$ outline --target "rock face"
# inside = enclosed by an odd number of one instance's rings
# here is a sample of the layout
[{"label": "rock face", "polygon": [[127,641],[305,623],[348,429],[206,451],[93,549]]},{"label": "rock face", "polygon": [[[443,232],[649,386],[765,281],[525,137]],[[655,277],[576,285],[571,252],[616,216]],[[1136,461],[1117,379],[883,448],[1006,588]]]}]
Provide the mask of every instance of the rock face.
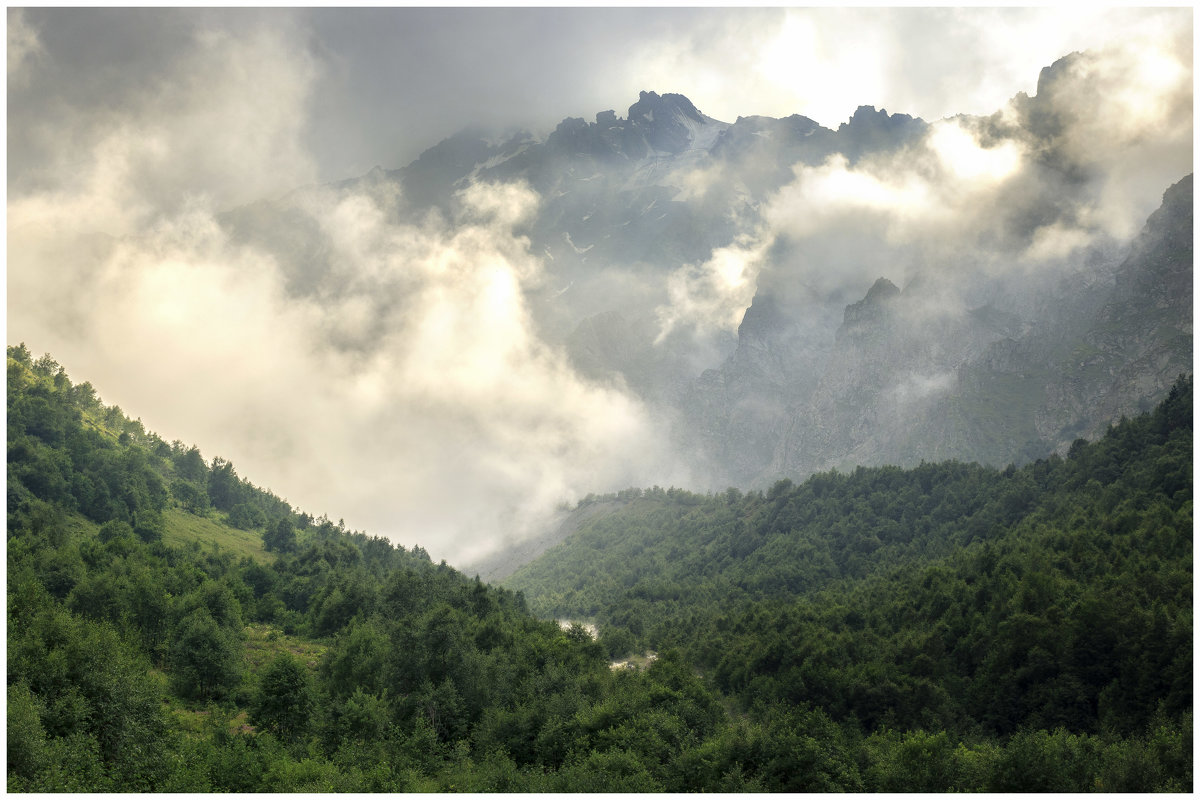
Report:
[{"label": "rock face", "polygon": [[967,310],[944,304],[917,281],[903,291],[885,278],[878,279],[861,301],[847,306],[832,349],[809,398],[794,404],[781,424],[769,474],[797,476],[832,468],[848,469],[858,464],[907,463],[947,458],[946,437],[938,432],[930,417],[943,399],[955,390],[957,371],[983,354],[990,343],[1015,334],[1021,325],[1017,318],[989,307]]},{"label": "rock face", "polygon": [[917,139],[924,133],[926,125],[923,121],[905,114],[890,115],[884,110],[877,110],[872,106],[860,106],[848,122],[840,125],[838,129],[839,138],[844,142],[840,149],[852,164],[862,156],[869,153],[890,152],[899,149]]},{"label": "rock face", "polygon": [[1027,461],[1056,451],[1064,454],[1076,437],[1095,438],[1121,416],[1143,412],[1167,394],[1178,374],[1192,372],[1192,176],[1171,187],[1109,285],[1083,290],[1069,281],[1059,286],[1043,317],[1029,323],[986,306],[963,314],[923,302],[919,286],[901,290],[881,277],[860,302],[848,306],[820,380],[809,397],[798,397],[779,425],[779,438],[771,465],[758,479],[803,476],[819,470],[888,463],[903,465],[950,458],[1000,464]]},{"label": "rock face", "polygon": [[[629,128],[641,132],[649,150],[677,155],[697,143],[695,133],[699,128],[715,123],[722,128],[726,127],[701,114],[684,95],[667,93],[661,97],[655,93],[642,91],[637,102],[628,109]],[[645,156],[644,151],[633,157],[640,158]]]},{"label": "rock face", "polygon": [[710,472],[715,486],[723,479],[729,484],[746,485],[756,482],[772,463],[782,422],[793,405],[809,401],[833,345],[828,320],[792,317],[772,295],[757,295],[739,327],[737,348],[720,368],[706,370],[686,391],[681,403],[686,422],[686,435],[694,437],[714,465]]},{"label": "rock face", "polygon": [[1168,391],[1178,374],[1192,372],[1193,254],[1193,178],[1189,176],[1166,191],[1162,207],[1151,216],[1129,255],[1115,274],[1115,283],[1101,308],[1070,343],[1070,351],[1060,355],[1042,407],[1035,414],[1040,435],[1063,452],[1076,435],[1091,439],[1102,433],[1110,420],[1145,412]]}]

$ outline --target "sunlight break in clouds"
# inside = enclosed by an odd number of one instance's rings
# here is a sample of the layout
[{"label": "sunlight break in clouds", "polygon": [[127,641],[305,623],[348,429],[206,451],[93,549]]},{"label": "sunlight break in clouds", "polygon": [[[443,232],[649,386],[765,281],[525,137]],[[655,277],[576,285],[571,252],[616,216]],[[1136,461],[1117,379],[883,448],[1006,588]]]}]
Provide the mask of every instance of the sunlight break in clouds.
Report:
[{"label": "sunlight break in clouds", "polygon": [[656,310],[660,330],[655,343],[660,343],[677,328],[689,326],[696,330],[714,329],[736,332],[746,309],[753,300],[757,277],[765,256],[766,245],[757,237],[743,236],[729,246],[715,250],[709,260],[699,265],[687,264],[672,272],[667,281],[668,302]]},{"label": "sunlight break in clouds", "polygon": [[737,116],[757,114],[780,117],[799,113],[833,129],[846,120],[860,104],[934,120],[957,114],[990,114],[1019,91],[1033,92],[1038,70],[1069,52],[1113,46],[1132,39],[1163,39],[1180,27],[1181,9],[1097,9],[1074,6],[1039,8],[781,8],[712,11],[715,17],[666,40],[654,42],[631,53],[623,71],[643,87],[665,87],[688,96],[711,117],[732,122]]},{"label": "sunlight break in clouds", "polygon": [[935,125],[930,136],[930,147],[937,155],[943,166],[951,171],[957,179],[988,184],[1002,180],[1018,169],[1023,154],[1018,144],[1012,141],[1005,141],[991,148],[982,147],[978,139],[960,125],[951,120]]},{"label": "sunlight break in clouds", "polygon": [[[145,421],[162,435],[197,440],[206,454],[230,458],[242,473],[314,513],[328,513],[410,545],[419,543],[436,556],[468,560],[538,523],[558,505],[603,485],[615,488],[662,473],[664,451],[638,403],[618,391],[581,382],[562,355],[536,339],[523,300],[524,285],[539,278],[540,266],[510,227],[536,206],[536,196],[525,187],[476,185],[461,194],[467,211],[458,226],[434,219],[419,227],[388,224],[369,196],[318,190],[305,206],[314,219],[338,220],[340,253],[361,268],[355,285],[336,299],[290,298],[273,257],[231,243],[209,214],[197,208],[116,245],[88,291],[93,308],[85,341],[62,341],[66,364],[85,358],[99,364],[113,384],[137,387],[124,392],[130,410],[146,408]],[[365,316],[378,318],[369,355],[332,347],[327,334],[355,329]],[[405,301],[384,311],[374,302],[391,297]],[[167,426],[187,419],[186,432]],[[38,268],[22,260],[21,271]]]}]

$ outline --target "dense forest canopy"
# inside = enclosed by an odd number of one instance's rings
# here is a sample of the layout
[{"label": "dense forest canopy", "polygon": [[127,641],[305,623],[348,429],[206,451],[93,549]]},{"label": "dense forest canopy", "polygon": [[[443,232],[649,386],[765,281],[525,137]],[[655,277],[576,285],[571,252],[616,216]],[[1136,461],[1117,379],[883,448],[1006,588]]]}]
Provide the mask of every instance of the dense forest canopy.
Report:
[{"label": "dense forest canopy", "polygon": [[[1154,412],[1115,425],[1099,443],[1077,442],[1068,455],[1004,470],[952,463],[831,473],[757,492],[701,496],[675,490],[631,490],[625,512],[601,517],[501,587],[489,586],[412,550],[305,513],[239,476],[233,464],[156,435],[70,378],[49,355],[35,359],[23,345],[7,348],[8,790],[21,791],[1189,791],[1192,786],[1192,383],[1186,378]],[[547,620],[553,615],[597,621],[601,636]],[[610,663],[655,650],[631,669]]]}]

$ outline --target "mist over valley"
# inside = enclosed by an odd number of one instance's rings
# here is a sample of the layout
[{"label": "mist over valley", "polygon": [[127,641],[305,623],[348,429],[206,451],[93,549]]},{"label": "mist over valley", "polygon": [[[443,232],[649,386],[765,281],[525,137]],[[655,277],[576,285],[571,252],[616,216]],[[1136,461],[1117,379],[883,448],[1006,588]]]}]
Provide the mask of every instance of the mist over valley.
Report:
[{"label": "mist over valley", "polygon": [[1193,27],[1189,8],[433,9],[8,9],[7,345],[7,789],[18,792],[1189,792],[1193,785]]}]

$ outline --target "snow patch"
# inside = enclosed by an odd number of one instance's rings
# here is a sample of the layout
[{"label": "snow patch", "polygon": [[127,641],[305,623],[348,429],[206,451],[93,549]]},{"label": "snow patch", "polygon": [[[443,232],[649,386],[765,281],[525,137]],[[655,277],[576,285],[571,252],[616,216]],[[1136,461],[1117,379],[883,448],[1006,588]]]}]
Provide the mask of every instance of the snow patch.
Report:
[{"label": "snow patch", "polygon": [[468,175],[456,182],[455,186],[464,185],[468,185],[476,180],[481,171],[491,169],[515,157],[528,149],[532,142],[522,143],[515,151],[508,153],[504,153],[495,155],[483,162],[476,164]]}]

